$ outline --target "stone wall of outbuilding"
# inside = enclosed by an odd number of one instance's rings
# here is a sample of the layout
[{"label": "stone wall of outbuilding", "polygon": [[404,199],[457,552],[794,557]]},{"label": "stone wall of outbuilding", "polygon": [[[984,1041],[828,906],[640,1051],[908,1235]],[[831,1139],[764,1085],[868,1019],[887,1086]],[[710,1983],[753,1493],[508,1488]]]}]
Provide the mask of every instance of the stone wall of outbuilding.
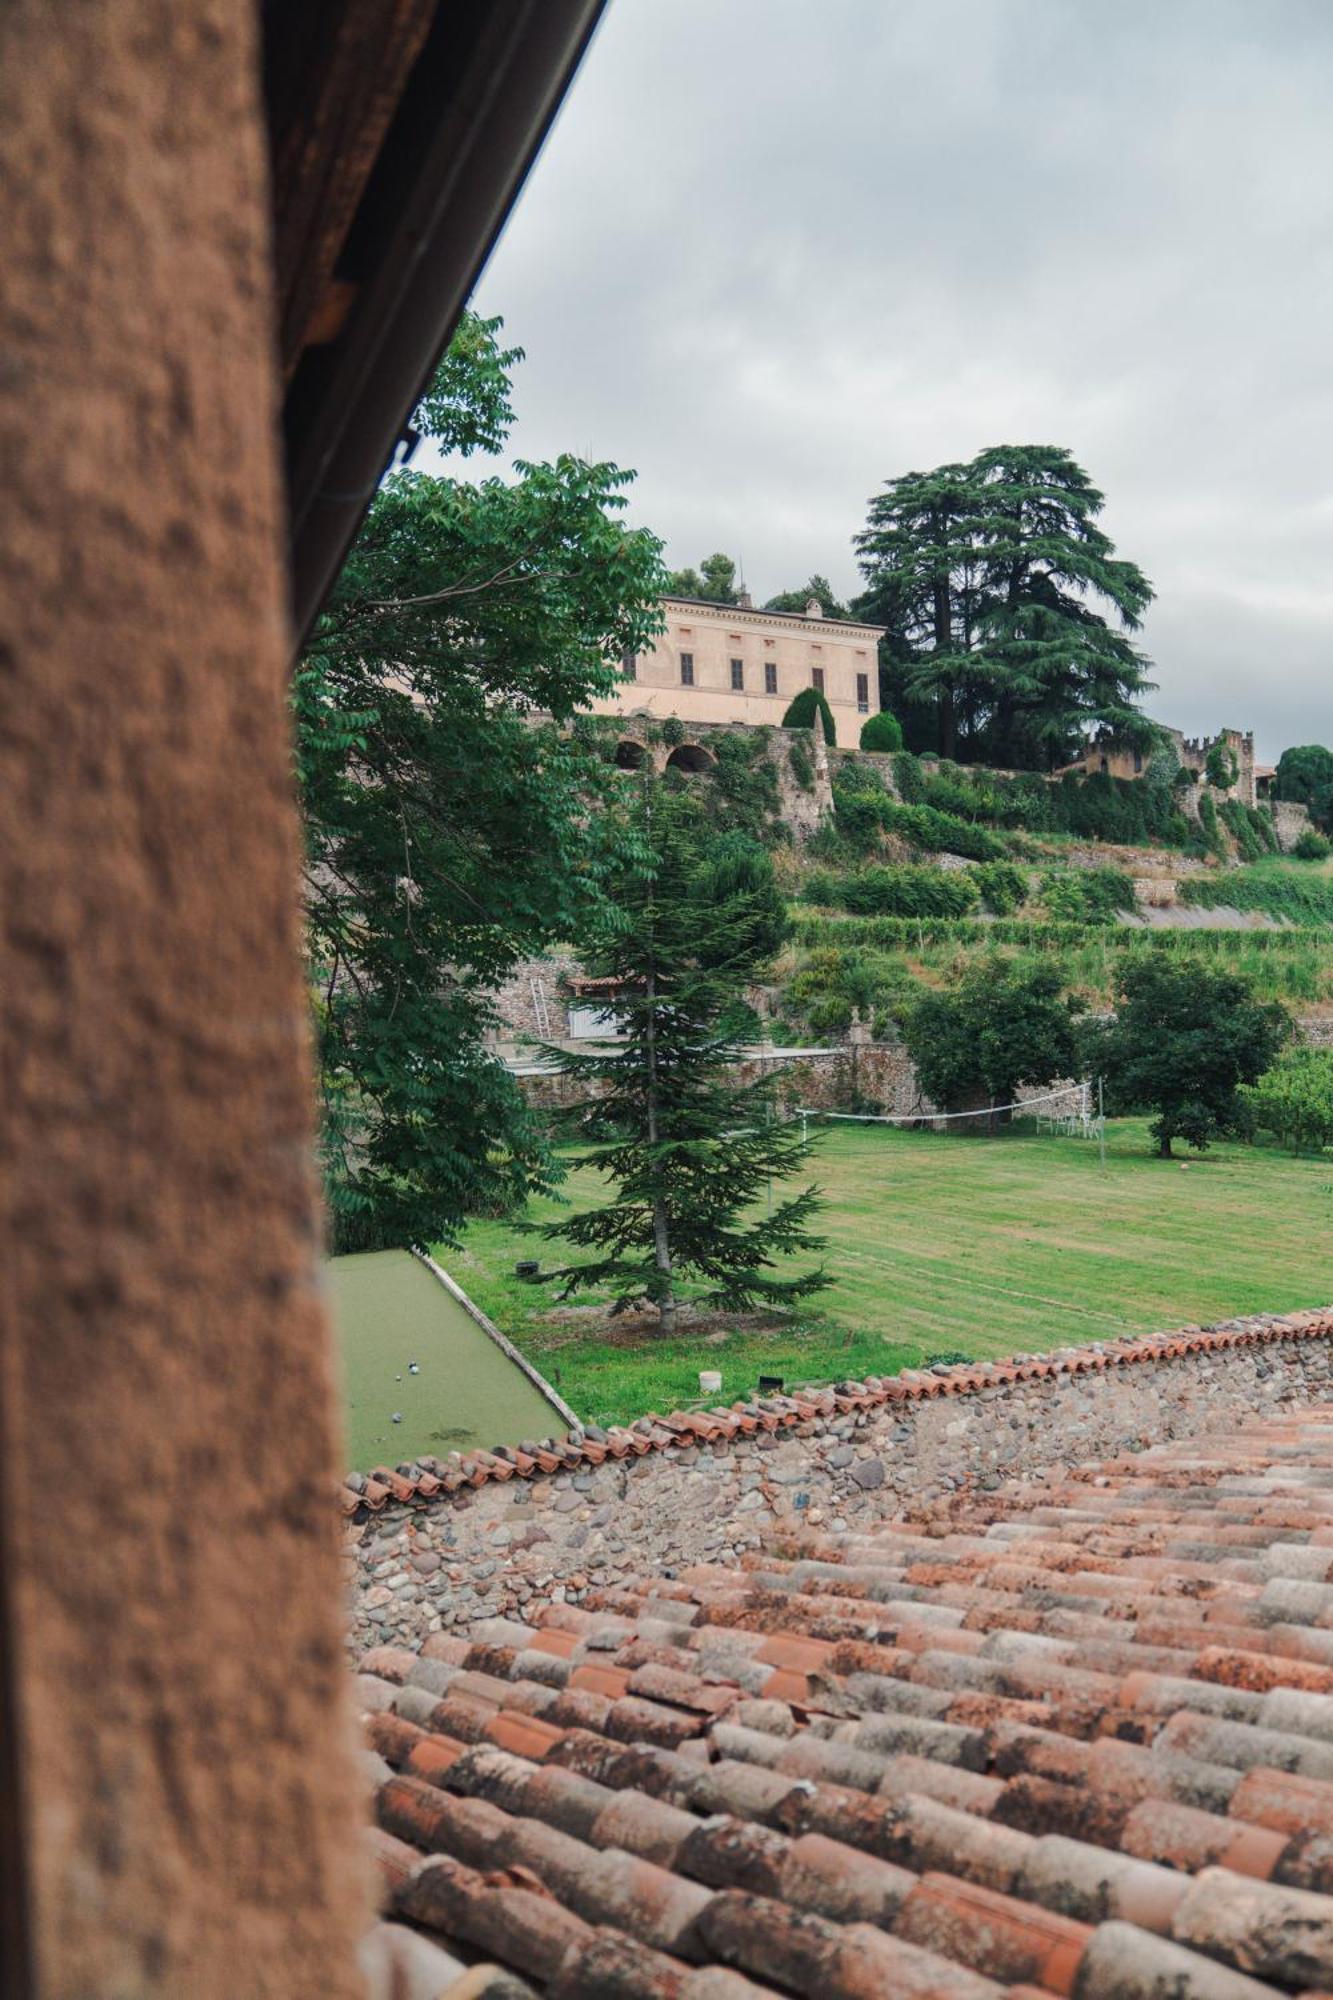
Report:
[{"label": "stone wall of outbuilding", "polygon": [[888,1517],[936,1512],[956,1493],[993,1490],[1008,1476],[1036,1479],[1169,1440],[1227,1430],[1239,1421],[1287,1406],[1333,1400],[1333,1311],[1225,1322],[1216,1328],[1080,1349],[1014,1362],[942,1369],[691,1416],[645,1420],[625,1433],[589,1431],[533,1461],[460,1461],[444,1471],[445,1490],[432,1499],[400,1505],[383,1482],[363,1479],[346,1535],[355,1649],[392,1639],[415,1645],[430,1633],[549,1600],[577,1602],[586,1590],[707,1561],[736,1563],[787,1530],[858,1531]]}]

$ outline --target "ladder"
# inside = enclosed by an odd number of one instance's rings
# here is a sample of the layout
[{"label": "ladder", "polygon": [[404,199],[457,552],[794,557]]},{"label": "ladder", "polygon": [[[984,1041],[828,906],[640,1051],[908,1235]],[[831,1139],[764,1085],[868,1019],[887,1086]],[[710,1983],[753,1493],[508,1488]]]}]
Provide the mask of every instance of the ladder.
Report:
[{"label": "ladder", "polygon": [[550,1029],[548,1008],[544,982],[540,977],[534,976],[529,981],[537,1033],[544,1039],[549,1039]]}]

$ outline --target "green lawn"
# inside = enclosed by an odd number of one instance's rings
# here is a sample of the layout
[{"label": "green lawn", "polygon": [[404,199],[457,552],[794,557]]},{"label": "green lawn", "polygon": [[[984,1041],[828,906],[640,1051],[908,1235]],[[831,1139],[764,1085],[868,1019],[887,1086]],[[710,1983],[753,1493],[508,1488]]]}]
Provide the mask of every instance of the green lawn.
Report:
[{"label": "green lawn", "polygon": [[[589,1422],[621,1421],[697,1400],[700,1368],[721,1369],[724,1401],[753,1393],[760,1371],[806,1382],[891,1371],[944,1352],[999,1356],[1266,1310],[1290,1309],[1333,1301],[1333,1265],[1326,1239],[1333,1208],[1333,1159],[1298,1159],[1267,1149],[1223,1145],[1183,1163],[1152,1158],[1144,1122],[1126,1120],[1110,1128],[1104,1176],[1095,1143],[1015,1133],[992,1141],[848,1126],[830,1128],[812,1159],[812,1171],[827,1195],[825,1261],[835,1280],[815,1311],[776,1331],[731,1333],[720,1345],[689,1336],[670,1341],[626,1341],[611,1322],[596,1336],[549,1318],[553,1293],[513,1278],[515,1259],[559,1252],[505,1223],[477,1223],[458,1249],[439,1253],[461,1283]],[[576,1174],[565,1187],[578,1204],[597,1198],[599,1182]],[[533,1205],[534,1220],[556,1214],[553,1202]]]}]

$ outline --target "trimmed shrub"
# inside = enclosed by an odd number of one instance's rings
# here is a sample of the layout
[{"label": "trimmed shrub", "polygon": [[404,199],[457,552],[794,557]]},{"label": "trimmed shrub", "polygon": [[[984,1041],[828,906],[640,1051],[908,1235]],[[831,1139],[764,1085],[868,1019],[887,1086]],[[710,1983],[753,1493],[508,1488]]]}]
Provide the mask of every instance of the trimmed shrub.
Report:
[{"label": "trimmed shrub", "polygon": [[901,725],[891,711],[882,710],[867,717],[860,731],[860,748],[868,752],[884,753],[901,752],[903,748],[903,737]]},{"label": "trimmed shrub", "polygon": [[836,728],[833,716],[824,694],[813,686],[799,691],[783,716],[782,727],[789,729],[813,729],[817,719],[822,722],[825,744],[836,747]]},{"label": "trimmed shrub", "polygon": [[1291,850],[1294,857],[1301,860],[1320,861],[1328,858],[1333,852],[1333,844],[1313,826],[1304,829]]}]

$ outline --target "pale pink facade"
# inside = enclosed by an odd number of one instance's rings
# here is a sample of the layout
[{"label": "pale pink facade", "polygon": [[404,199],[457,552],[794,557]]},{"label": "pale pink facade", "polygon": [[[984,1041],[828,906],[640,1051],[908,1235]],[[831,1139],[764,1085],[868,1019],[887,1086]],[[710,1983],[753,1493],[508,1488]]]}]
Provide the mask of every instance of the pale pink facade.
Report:
[{"label": "pale pink facade", "polygon": [[667,627],[651,649],[626,664],[626,676],[618,690],[595,704],[602,712],[676,717],[698,725],[736,723],[780,725],[789,703],[804,688],[821,685],[834,717],[839,745],[855,748],[865,716],[879,709],[877,659],[878,627],[823,618],[813,599],[804,614],[789,614],[669,597],[662,602]]}]

